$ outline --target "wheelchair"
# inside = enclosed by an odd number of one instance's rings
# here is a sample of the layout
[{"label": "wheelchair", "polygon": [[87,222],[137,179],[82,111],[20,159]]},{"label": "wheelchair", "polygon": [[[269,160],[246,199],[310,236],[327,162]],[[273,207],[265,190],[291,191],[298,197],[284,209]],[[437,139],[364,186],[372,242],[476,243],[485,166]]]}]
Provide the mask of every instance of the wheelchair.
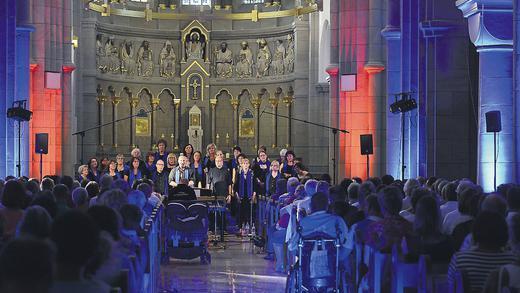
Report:
[{"label": "wheelchair", "polygon": [[211,256],[208,251],[208,231],[209,227],[208,214],[208,206],[200,203],[180,202],[169,202],[165,210],[164,239],[165,257],[179,259],[193,259],[199,257],[201,264],[211,264]]},{"label": "wheelchair", "polygon": [[298,293],[309,292],[311,293],[332,292],[342,293],[346,292],[346,281],[343,273],[340,269],[339,259],[340,247],[339,239],[326,234],[318,232],[300,238],[298,245],[297,259],[296,263],[291,266],[286,283],[286,293]]}]

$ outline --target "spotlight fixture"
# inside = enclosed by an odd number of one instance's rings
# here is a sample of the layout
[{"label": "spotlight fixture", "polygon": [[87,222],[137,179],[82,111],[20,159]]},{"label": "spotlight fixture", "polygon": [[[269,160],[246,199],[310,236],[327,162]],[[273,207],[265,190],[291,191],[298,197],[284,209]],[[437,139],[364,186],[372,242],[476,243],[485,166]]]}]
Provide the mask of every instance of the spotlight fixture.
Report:
[{"label": "spotlight fixture", "polygon": [[417,108],[417,105],[415,99],[411,98],[412,99],[407,99],[405,95],[402,99],[395,102],[390,105],[390,112],[395,114],[400,113],[404,113],[412,110]]}]

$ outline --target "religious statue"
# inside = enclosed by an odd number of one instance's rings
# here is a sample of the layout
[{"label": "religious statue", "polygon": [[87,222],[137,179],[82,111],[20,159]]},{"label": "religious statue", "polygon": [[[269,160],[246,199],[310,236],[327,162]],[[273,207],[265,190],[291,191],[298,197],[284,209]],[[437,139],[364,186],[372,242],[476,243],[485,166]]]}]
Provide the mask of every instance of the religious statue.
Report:
[{"label": "religious statue", "polygon": [[270,75],[269,74],[269,70],[271,63],[271,53],[267,44],[267,41],[264,39],[260,39],[259,41],[258,39],[259,50],[258,50],[256,66],[257,68],[257,78]]},{"label": "religious statue", "polygon": [[106,71],[108,72],[112,72],[114,73],[119,72],[120,69],[119,52],[118,48],[114,45],[114,38],[112,35],[106,42],[104,48],[107,62],[107,66]]},{"label": "religious statue", "polygon": [[160,66],[160,73],[161,77],[170,78],[174,76],[175,74],[175,70],[176,56],[172,47],[172,45],[170,41],[166,41],[164,46],[161,51],[160,56],[159,64]]},{"label": "religious statue", "polygon": [[203,59],[205,47],[205,43],[200,41],[200,35],[198,32],[194,31],[190,34],[190,37],[188,41],[187,39],[186,46],[186,54],[187,60],[194,59]]},{"label": "religious statue", "polygon": [[150,47],[149,42],[145,40],[146,41],[143,41],[141,46],[138,51],[137,57],[138,75],[147,77],[152,76],[154,69],[153,57],[153,53]]},{"label": "religious statue", "polygon": [[292,73],[294,70],[294,63],[295,59],[294,44],[293,36],[294,35],[290,34],[287,37],[287,43],[285,59],[285,73]]},{"label": "religious statue", "polygon": [[249,47],[248,42],[244,41],[242,42],[241,43],[241,49],[239,53],[239,56],[238,61],[236,67],[237,76],[240,78],[244,78],[251,77],[253,73],[253,55]]},{"label": "religious statue", "polygon": [[133,45],[132,41],[130,41],[124,40],[121,44],[120,52],[121,66],[121,73],[130,76],[134,75],[136,63],[135,62]]},{"label": "religious statue", "polygon": [[244,78],[251,77],[252,75],[252,70],[251,65],[249,62],[245,53],[241,53],[239,57],[239,60],[236,66],[237,77],[240,78]]},{"label": "religious statue", "polygon": [[96,37],[96,64],[98,69],[102,72],[106,72],[107,65],[106,64],[105,52],[104,47],[102,43],[102,36],[103,35],[99,34]]},{"label": "religious statue", "polygon": [[228,46],[226,42],[222,42],[220,45],[220,49],[216,50],[216,56],[215,60],[216,68],[216,76],[220,78],[231,78],[233,74],[233,56],[232,51],[228,49]]},{"label": "religious statue", "polygon": [[274,53],[273,58],[273,66],[275,75],[283,75],[284,73],[284,66],[286,51],[284,45],[283,40],[279,39],[277,42],[277,46]]}]

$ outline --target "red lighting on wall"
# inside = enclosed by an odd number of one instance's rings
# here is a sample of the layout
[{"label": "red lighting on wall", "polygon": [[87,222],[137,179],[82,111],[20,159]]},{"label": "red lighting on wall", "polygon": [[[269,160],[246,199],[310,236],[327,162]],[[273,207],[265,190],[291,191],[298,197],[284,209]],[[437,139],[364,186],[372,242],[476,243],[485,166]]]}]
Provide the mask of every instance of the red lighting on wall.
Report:
[{"label": "red lighting on wall", "polygon": [[39,177],[40,159],[39,155],[35,154],[35,133],[49,133],[49,153],[43,156],[43,175],[56,174],[61,174],[62,168],[61,162],[62,128],[62,89],[45,89],[45,72],[39,69],[38,64],[31,64],[30,99],[30,109],[33,113],[33,117],[30,123],[30,176],[35,178]]}]

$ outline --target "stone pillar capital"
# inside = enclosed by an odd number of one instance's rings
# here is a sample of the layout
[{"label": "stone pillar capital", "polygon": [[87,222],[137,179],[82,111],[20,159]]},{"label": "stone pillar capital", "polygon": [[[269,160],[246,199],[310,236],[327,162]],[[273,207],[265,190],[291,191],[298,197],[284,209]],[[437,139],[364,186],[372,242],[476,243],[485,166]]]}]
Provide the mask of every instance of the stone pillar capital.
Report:
[{"label": "stone pillar capital", "polygon": [[377,74],[385,70],[385,66],[383,64],[379,63],[368,63],[364,66],[364,70],[369,74]]},{"label": "stone pillar capital", "polygon": [[33,73],[38,69],[39,65],[40,64],[35,63],[31,63],[30,66],[30,72]]},{"label": "stone pillar capital", "polygon": [[513,43],[513,5],[512,1],[471,0],[458,0],[456,3],[457,8],[462,11],[464,17],[468,19],[469,36],[474,45],[476,46],[478,51],[512,51]]},{"label": "stone pillar capital", "polygon": [[337,64],[331,64],[326,68],[326,72],[328,73],[330,77],[337,77],[337,76],[339,73],[339,68]]},{"label": "stone pillar capital", "polygon": [[68,74],[73,72],[76,68],[73,64],[66,64],[68,65],[63,65],[62,67],[62,71],[63,73],[67,73]]}]

